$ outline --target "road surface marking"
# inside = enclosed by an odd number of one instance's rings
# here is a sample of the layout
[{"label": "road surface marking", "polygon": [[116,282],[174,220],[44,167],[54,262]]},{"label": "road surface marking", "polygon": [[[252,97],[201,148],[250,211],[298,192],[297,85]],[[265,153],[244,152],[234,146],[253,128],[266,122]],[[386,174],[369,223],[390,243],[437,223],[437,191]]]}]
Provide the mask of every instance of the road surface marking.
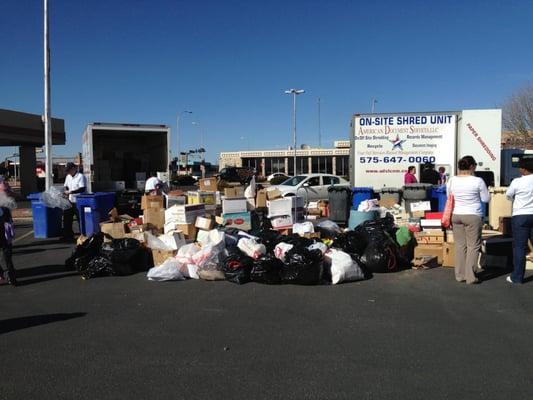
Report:
[{"label": "road surface marking", "polygon": [[35,232],[32,230],[23,235],[17,238],[12,242],[15,243],[33,234]]}]

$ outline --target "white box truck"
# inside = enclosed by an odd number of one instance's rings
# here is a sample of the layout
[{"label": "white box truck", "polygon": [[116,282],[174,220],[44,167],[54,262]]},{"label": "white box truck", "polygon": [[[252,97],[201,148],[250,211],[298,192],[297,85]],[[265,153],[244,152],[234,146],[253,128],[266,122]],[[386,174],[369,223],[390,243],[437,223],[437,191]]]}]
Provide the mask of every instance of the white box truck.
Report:
[{"label": "white box truck", "polygon": [[491,171],[494,175],[494,180],[499,186],[500,178],[501,137],[502,115],[501,109],[484,109],[447,112],[400,113],[380,114],[355,114],[352,119],[350,176],[352,185],[358,187],[373,187],[377,189],[384,187],[402,187],[404,183],[404,175],[410,165],[414,165],[420,173],[420,166],[427,162],[435,164],[436,168],[443,166],[451,177],[456,173],[458,159],[466,155],[474,156],[478,164],[477,171],[484,172]]},{"label": "white box truck", "polygon": [[138,190],[138,176],[148,177],[151,172],[169,172],[170,156],[169,150],[170,136],[170,128],[164,125],[106,123],[94,122],[87,125],[82,137],[82,149],[83,171],[87,179],[89,192],[104,191],[116,191],[126,189]]}]

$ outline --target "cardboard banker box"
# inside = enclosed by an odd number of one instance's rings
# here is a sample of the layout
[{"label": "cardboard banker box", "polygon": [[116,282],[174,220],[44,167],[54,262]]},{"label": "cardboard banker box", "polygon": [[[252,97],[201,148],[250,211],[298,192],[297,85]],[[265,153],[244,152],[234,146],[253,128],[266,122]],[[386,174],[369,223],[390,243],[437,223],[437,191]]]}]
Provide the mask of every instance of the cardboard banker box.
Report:
[{"label": "cardboard banker box", "polygon": [[162,196],[144,195],[141,200],[141,210],[145,210],[149,208],[164,208],[164,197]]}]

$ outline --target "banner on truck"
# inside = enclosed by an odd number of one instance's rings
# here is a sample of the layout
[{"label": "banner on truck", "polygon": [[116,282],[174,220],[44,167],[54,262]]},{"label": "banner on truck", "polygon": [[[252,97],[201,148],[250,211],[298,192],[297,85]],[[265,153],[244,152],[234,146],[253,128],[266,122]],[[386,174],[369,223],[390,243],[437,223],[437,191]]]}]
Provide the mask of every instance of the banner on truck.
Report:
[{"label": "banner on truck", "polygon": [[401,187],[404,183],[404,174],[410,165],[416,166],[419,174],[419,165],[428,162],[435,164],[454,166],[456,147],[456,114],[399,114],[395,115],[368,115],[356,116],[354,122],[354,158],[353,162],[354,172],[354,182],[355,186],[392,187]]}]

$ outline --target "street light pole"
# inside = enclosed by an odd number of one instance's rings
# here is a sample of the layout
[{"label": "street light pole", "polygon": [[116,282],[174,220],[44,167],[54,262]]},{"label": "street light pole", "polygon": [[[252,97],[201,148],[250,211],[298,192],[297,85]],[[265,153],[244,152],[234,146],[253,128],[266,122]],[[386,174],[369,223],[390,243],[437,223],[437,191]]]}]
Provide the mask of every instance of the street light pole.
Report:
[{"label": "street light pole", "polygon": [[53,167],[52,162],[52,136],[51,121],[50,98],[50,61],[49,38],[48,0],[44,0],[44,114],[43,118],[44,128],[45,162],[46,175],[45,186],[47,191],[53,184],[52,171]]},{"label": "street light pole", "polygon": [[180,116],[183,114],[192,114],[192,111],[185,110],[177,114],[176,137],[177,156],[177,160],[178,174],[179,176],[180,166],[180,156],[181,158],[180,151],[180,143],[179,126]]},{"label": "street light pole", "polygon": [[377,103],[377,99],[373,98],[372,100],[371,111],[372,115],[375,111],[375,104]]},{"label": "street light pole", "polygon": [[294,162],[294,176],[298,175],[297,174],[297,155],[296,157],[297,151],[296,147],[297,145],[297,140],[296,117],[296,97],[297,95],[305,93],[305,90],[299,89],[293,89],[285,90],[285,94],[292,94],[293,96],[293,149],[294,153],[293,157],[294,159],[293,164]]}]

